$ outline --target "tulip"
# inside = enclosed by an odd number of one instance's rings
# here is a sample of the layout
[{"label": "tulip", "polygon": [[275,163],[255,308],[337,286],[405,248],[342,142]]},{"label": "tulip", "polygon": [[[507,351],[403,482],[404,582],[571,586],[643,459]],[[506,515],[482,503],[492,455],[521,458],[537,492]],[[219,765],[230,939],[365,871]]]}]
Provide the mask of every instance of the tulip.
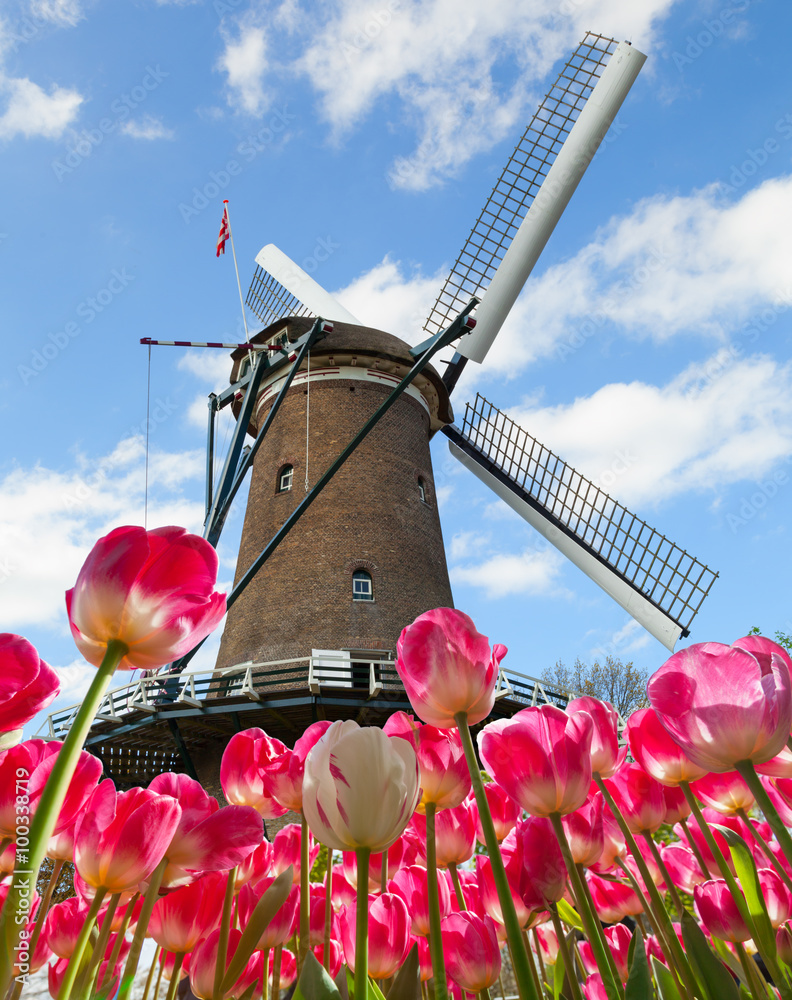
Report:
[{"label": "tulip", "polygon": [[117,666],[121,669],[156,669],[182,656],[213,631],[226,612],[225,595],[214,593],[218,564],[217,553],[207,541],[178,527],[159,528],[148,532],[141,527],[128,526],[115,529],[96,543],[81,569],[74,587],[66,594],[67,611],[74,640],[86,660],[96,666],[101,664],[111,640],[122,642],[127,650]]},{"label": "tulip", "polygon": [[449,977],[468,993],[477,993],[490,987],[498,980],[501,968],[500,948],[492,918],[488,916],[480,917],[470,912],[449,914],[442,922],[442,933],[444,950]]},{"label": "tulip", "polygon": [[776,945],[778,956],[786,965],[792,965],[792,935],[788,924],[779,928],[776,934]]},{"label": "tulip", "polygon": [[[394,893],[384,893],[376,897],[369,897],[368,920],[368,972],[375,979],[389,979],[403,963],[411,946],[410,931],[410,914],[403,898]],[[355,912],[351,907],[342,911],[340,915],[341,940],[346,961],[350,968],[356,968],[356,953]]]},{"label": "tulip", "polygon": [[726,815],[748,810],[753,806],[755,799],[744,779],[735,771],[720,773],[712,773],[692,783],[691,788],[698,799],[719,813]]},{"label": "tulip", "polygon": [[748,761],[761,764],[776,756],[786,743],[792,722],[792,685],[787,659],[775,651],[744,640],[739,640],[730,647],[717,643],[704,643],[691,646],[673,655],[650,679],[647,686],[649,700],[664,727],[692,761],[707,770],[721,772],[734,770],[736,764]]},{"label": "tulip", "polygon": [[588,868],[600,861],[605,847],[603,816],[603,799],[599,793],[588,799],[579,809],[564,816],[562,821],[574,862]]},{"label": "tulip", "polygon": [[655,780],[638,764],[630,764],[624,766],[607,782],[607,786],[632,833],[651,833],[657,830],[665,821],[666,808],[663,787]]},{"label": "tulip", "polygon": [[154,905],[146,932],[166,951],[184,954],[190,952],[218,926],[222,911],[226,880],[223,874],[213,872],[160,898]]},{"label": "tulip", "polygon": [[706,881],[695,887],[694,898],[696,909],[702,922],[713,937],[732,942],[742,942],[751,938],[751,932],[740,914],[736,903],[724,879]]},{"label": "tulip", "polygon": [[[277,833],[273,842],[273,857],[272,870],[275,875],[281,874],[291,865],[293,869],[293,884],[301,884],[302,872],[302,831],[301,824],[288,824]],[[319,853],[320,845],[316,843],[308,831],[308,865],[309,871]]]},{"label": "tulip", "polygon": [[434,803],[438,811],[455,807],[461,804],[471,790],[471,780],[460,737],[458,731],[442,729],[429,725],[398,726],[398,717],[407,713],[397,713],[396,717],[392,716],[382,729],[388,736],[406,739],[416,752],[420,771],[421,797],[418,808],[423,813],[428,803]]},{"label": "tulip", "polygon": [[[428,904],[429,900],[428,883],[429,873],[426,868],[419,865],[413,865],[398,871],[390,881],[388,887],[390,892],[399,896],[404,900],[411,918],[411,928],[413,935],[428,936],[430,928]],[[437,880],[441,918],[451,913],[451,895],[448,883],[442,875],[437,874]]]},{"label": "tulip", "polygon": [[775,871],[769,868],[758,868],[758,877],[771,925],[776,930],[788,920],[792,911],[792,900],[789,890]]},{"label": "tulip", "polygon": [[681,844],[672,844],[661,849],[661,854],[663,861],[675,884],[688,893],[692,895],[696,885],[700,884],[709,879],[708,873],[703,873],[693,852]]},{"label": "tulip", "polygon": [[415,809],[420,791],[417,759],[414,751],[405,740],[387,737],[382,731],[373,727],[361,728],[349,720],[335,722],[307,756],[305,767],[303,805],[309,826],[319,840],[330,848],[345,851],[367,848],[373,853],[383,852],[400,836]]},{"label": "tulip", "polygon": [[588,872],[587,879],[595,909],[601,920],[606,923],[616,923],[620,921],[626,916],[634,916],[643,912],[643,903],[632,887],[624,883],[606,880]]},{"label": "tulip", "polygon": [[[281,960],[279,976],[279,984],[281,990],[287,990],[293,985],[297,978],[297,964],[296,957],[293,952],[284,948],[281,954]],[[269,966],[271,971],[270,980],[270,989],[273,993],[274,971],[275,958],[271,955]]]},{"label": "tulip", "polygon": [[331,725],[328,721],[320,721],[310,725],[296,742],[293,750],[286,749],[283,753],[272,758],[262,771],[265,788],[282,808],[298,812],[303,812],[303,789],[305,761],[309,753],[324,735]]},{"label": "tulip", "polygon": [[602,977],[599,973],[594,973],[587,978],[583,987],[586,1000],[609,1000],[608,993],[605,987]]},{"label": "tulip", "polygon": [[[624,924],[619,923],[604,930],[604,934],[615,962],[617,971],[622,982],[626,982],[629,972],[629,965],[628,956],[632,933]],[[586,972],[590,974],[598,973],[597,967],[590,944],[583,941],[579,946],[580,955]]]},{"label": "tulip", "polygon": [[[310,944],[313,949],[324,943],[326,906],[326,891],[323,885],[312,884],[310,888],[310,910],[309,921]],[[330,924],[329,935],[337,939],[339,935],[337,914],[331,908],[330,915]]]},{"label": "tulip", "polygon": [[0,735],[0,750],[6,749],[21,736],[21,731],[25,724],[53,701],[60,691],[60,683],[57,673],[41,659],[33,645],[21,636],[8,633],[0,633],[0,733],[8,736]]},{"label": "tulip", "polygon": [[[502,841],[515,826],[521,815],[522,811],[517,802],[495,781],[490,781],[483,786],[498,842]],[[486,844],[480,815],[474,798],[472,804],[475,811],[476,827],[476,838],[482,845]]]},{"label": "tulip", "polygon": [[665,813],[664,824],[672,826],[686,818],[691,814],[691,808],[684,793],[683,788],[666,785],[663,788],[663,794],[665,805]]},{"label": "tulip", "polygon": [[565,709],[570,716],[580,712],[585,712],[591,716],[593,724],[591,755],[592,772],[603,778],[611,777],[619,768],[626,758],[627,746],[619,747],[618,714],[610,703],[588,696],[584,696],[571,700]]},{"label": "tulip", "polygon": [[499,720],[488,725],[479,733],[478,739],[481,758],[487,772],[531,815],[548,816],[554,813],[565,814],[580,808],[586,800],[592,776],[590,753],[593,725],[591,717],[583,711],[570,716],[554,706],[544,705],[522,710],[509,719]]},{"label": "tulip", "polygon": [[235,872],[235,893],[240,890],[242,886],[249,883],[255,886],[260,880],[274,873],[274,851],[273,844],[266,840],[263,841],[242,861],[237,866]]},{"label": "tulip", "polygon": [[[491,860],[484,855],[475,855],[476,877],[482,908],[497,924],[506,925],[500,899],[494,879]],[[527,928],[535,911],[535,900],[525,902],[519,890],[521,860],[515,852],[505,858],[508,885],[518,922],[521,928]]]},{"label": "tulip", "polygon": [[269,763],[280,755],[288,752],[288,748],[278,740],[270,738],[262,729],[252,728],[235,734],[228,743],[221,759],[220,779],[225,797],[230,804],[253,806],[265,820],[284,815],[287,810],[276,802],[265,784],[264,773]]},{"label": "tulip", "polygon": [[756,765],[756,769],[759,774],[787,779],[792,778],[792,749],[788,746],[784,746],[777,756],[762,764]]},{"label": "tulip", "polygon": [[396,667],[414,711],[424,722],[442,729],[452,729],[456,724],[455,715],[466,714],[468,724],[473,725],[485,719],[492,711],[499,664],[506,652],[506,647],[497,644],[491,652],[488,639],[477,631],[471,619],[462,612],[447,608],[439,608],[424,613],[402,631],[398,641]]},{"label": "tulip", "polygon": [[[327,968],[331,978],[335,980],[343,964],[344,958],[343,950],[341,945],[336,939],[331,939],[329,943],[329,959]],[[320,965],[324,965],[324,944],[322,943],[312,949],[315,956]]]},{"label": "tulip", "polygon": [[685,782],[691,782],[706,775],[709,769],[701,767],[693,762],[669,734],[653,708],[638,709],[630,715],[625,728],[624,735],[629,745],[632,756],[649,774],[663,785],[672,786]]},{"label": "tulip", "polygon": [[[445,867],[451,864],[461,864],[469,860],[473,855],[475,840],[475,821],[471,805],[466,801],[455,808],[445,809],[437,814],[435,819],[436,861],[439,866]],[[419,834],[422,844],[426,842],[426,818],[417,811],[413,816],[410,827]]]},{"label": "tulip", "polygon": [[[559,844],[549,819],[531,817],[519,823],[502,845],[507,873],[513,870],[512,864],[518,867],[518,890],[527,908],[534,910],[542,910],[559,901],[565,894],[567,883],[567,872]],[[514,859],[508,856],[514,851]]]},{"label": "tulip", "polygon": [[[299,911],[300,891],[298,886],[293,885],[285,901],[264,929],[257,945],[259,949],[266,950],[285,944],[297,931]],[[263,879],[254,886],[247,885],[242,888],[239,897],[238,910],[242,926],[246,925],[260,899],[275,880],[274,876]]]},{"label": "tulip", "polygon": [[[190,978],[190,988],[195,995],[202,1000],[222,1000],[214,992],[215,969],[217,964],[221,931],[216,928],[192,953],[189,972]],[[243,971],[234,983],[222,994],[222,998],[237,997],[257,979],[260,957],[254,952]],[[242,933],[232,927],[229,932],[224,972],[226,972],[241,940]]]},{"label": "tulip", "polygon": [[80,897],[72,896],[52,906],[47,915],[43,934],[50,949],[61,958],[69,958],[74,951],[80,931],[85,922],[87,908]]}]

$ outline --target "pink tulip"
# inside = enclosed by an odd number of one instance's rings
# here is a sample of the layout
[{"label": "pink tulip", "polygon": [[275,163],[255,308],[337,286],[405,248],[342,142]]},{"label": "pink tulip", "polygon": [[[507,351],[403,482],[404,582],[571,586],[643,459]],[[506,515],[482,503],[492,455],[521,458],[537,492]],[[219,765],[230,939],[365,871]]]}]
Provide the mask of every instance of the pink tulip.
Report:
[{"label": "pink tulip", "polygon": [[792,779],[786,778],[772,778],[762,777],[762,783],[779,815],[786,826],[792,826]]},{"label": "pink tulip", "polygon": [[613,775],[625,760],[627,747],[619,747],[618,714],[610,703],[588,696],[584,696],[572,700],[568,704],[566,710],[569,715],[584,711],[592,717],[593,729],[591,751],[592,774],[597,774],[602,778],[607,778]]},{"label": "pink tulip", "polygon": [[33,645],[21,636],[9,633],[0,633],[0,734],[22,729],[26,723],[53,701],[60,691],[60,683],[57,673],[41,659]]},{"label": "pink tulip", "polygon": [[660,849],[661,857],[668,870],[674,884],[679,888],[692,895],[695,886],[709,879],[709,874],[702,872],[694,854],[690,849],[680,844],[673,844]]},{"label": "pink tulip", "polygon": [[324,735],[330,727],[331,723],[325,720],[311,724],[296,742],[293,750],[288,750],[272,759],[264,769],[263,776],[265,787],[279,805],[286,809],[301,813],[302,809],[304,770],[307,756]]},{"label": "pink tulip", "polygon": [[551,924],[545,924],[535,928],[536,939],[538,939],[541,956],[545,965],[554,965],[557,960],[560,948],[557,935]]},{"label": "pink tulip", "polygon": [[[407,906],[400,895],[388,892],[375,897],[369,897],[368,934],[368,974],[375,979],[389,979],[403,963],[411,945],[410,932],[410,917]],[[355,969],[355,947],[356,943],[355,910],[350,907],[340,913],[341,940],[348,968]]]},{"label": "pink tulip", "polygon": [[695,907],[702,922],[713,937],[732,942],[743,942],[751,938],[751,932],[745,923],[724,879],[709,880],[695,887],[694,894]]},{"label": "pink tulip", "polygon": [[787,921],[792,913],[792,899],[789,891],[783,881],[773,869],[764,867],[758,869],[758,876],[763,898],[767,908],[770,922],[774,929],[777,929]]},{"label": "pink tulip", "polygon": [[[335,979],[340,971],[344,961],[344,956],[342,947],[339,941],[331,938],[329,943],[330,945],[330,954],[328,971],[332,979]],[[324,944],[322,943],[312,949],[315,956],[320,965],[324,965]]]},{"label": "pink tulip", "polygon": [[708,773],[708,768],[700,767],[688,758],[682,749],[671,737],[652,707],[634,711],[629,718],[625,727],[624,735],[629,745],[632,756],[649,774],[663,785],[674,786],[684,781],[694,781]]},{"label": "pink tulip", "polygon": [[3,876],[12,874],[15,868],[16,854],[16,847],[15,843],[10,843],[4,851],[0,852],[0,880]]},{"label": "pink tulip", "polygon": [[46,916],[43,934],[50,949],[59,957],[68,959],[73,952],[80,932],[84,924],[87,913],[87,908],[81,899],[75,896],[66,899],[52,906]]},{"label": "pink tulip", "polygon": [[397,644],[396,668],[403,683],[413,709],[424,722],[442,729],[451,729],[456,725],[455,714],[466,713],[469,726],[484,720],[492,712],[499,664],[506,652],[505,646],[496,645],[491,652],[488,639],[477,631],[471,619],[462,612],[446,607],[423,613],[409,626],[403,630]]},{"label": "pink tulip", "polygon": [[[664,877],[658,864],[645,839],[641,837],[636,842],[638,852],[643,859],[652,881],[660,890],[665,890],[667,887],[664,881]],[[625,859],[626,863],[636,880],[643,888],[646,894],[645,881],[641,874],[633,852],[629,852]]]},{"label": "pink tulip", "polygon": [[177,828],[181,814],[180,806],[172,797],[138,788],[118,794],[112,781],[106,780],[97,786],[76,826],[74,864],[81,877],[94,888],[103,887],[112,893],[132,890],[152,873],[163,858]]},{"label": "pink tulip", "polygon": [[764,763],[756,765],[757,772],[763,775],[788,779],[792,777],[792,750],[786,745],[775,757]]},{"label": "pink tulip", "polygon": [[607,781],[607,786],[632,833],[651,833],[657,830],[665,821],[666,808],[663,787],[638,764],[629,764],[623,766],[617,774]]},{"label": "pink tulip", "polygon": [[220,809],[217,800],[207,794],[199,783],[186,775],[170,773],[158,774],[148,785],[149,791],[175,798],[181,808],[181,815],[177,829],[165,852],[168,862],[162,882],[162,888],[172,888],[192,880],[198,872],[227,870],[241,863],[263,841],[263,829],[261,817],[257,811],[248,806],[230,805]]},{"label": "pink tulip", "polygon": [[589,872],[587,879],[596,911],[601,920],[606,923],[616,923],[620,921],[626,916],[634,916],[643,912],[643,906],[640,899],[631,886],[620,882],[609,881]]},{"label": "pink tulip", "polygon": [[[426,841],[424,832],[423,842],[419,844],[416,830],[410,825],[403,833],[388,849],[386,878],[392,878],[398,870],[416,863],[422,863],[423,853],[422,843]],[[381,890],[383,852],[370,855],[369,864],[369,893],[377,893]],[[357,859],[354,851],[343,852],[342,870],[345,878],[352,887],[357,887]],[[334,881],[333,894],[335,898],[336,890]],[[416,819],[417,814],[413,814],[412,821]]]},{"label": "pink tulip", "polygon": [[691,811],[683,790],[677,786],[663,785],[663,795],[666,809],[665,813],[664,824],[672,826],[689,816]]},{"label": "pink tulip", "polygon": [[497,982],[501,968],[500,948],[492,918],[488,916],[480,917],[473,913],[451,913],[442,921],[441,929],[445,962],[449,977],[468,993],[478,993]]},{"label": "pink tulip", "polygon": [[[417,725],[404,713],[395,713],[382,729],[388,736],[406,739],[416,752],[420,770],[421,798],[417,809],[424,813],[426,803],[435,803],[437,811],[458,806],[471,791],[471,780],[458,730],[440,729],[431,725]],[[406,723],[402,721],[401,716],[405,716]]]},{"label": "pink tulip", "polygon": [[[435,819],[436,861],[439,866],[445,867],[451,864],[461,864],[469,860],[473,855],[475,840],[475,820],[470,803],[464,802],[455,808],[449,808],[437,813]],[[421,844],[426,845],[426,818],[417,811],[412,817],[411,826],[419,835]]]},{"label": "pink tulip", "polygon": [[[214,990],[215,969],[218,958],[218,948],[220,929],[215,929],[192,953],[190,963],[190,988],[196,997],[206,1000],[215,997]],[[259,971],[260,956],[255,951],[243,971],[233,985],[222,994],[223,998],[238,996],[255,981]],[[242,933],[232,927],[229,932],[224,973],[226,971],[239,945]]]},{"label": "pink tulip", "polygon": [[[17,809],[27,808],[26,819],[35,815],[44,788],[64,743],[35,739],[13,746],[0,755],[0,839],[7,838],[16,841]],[[99,760],[86,752],[81,751],[53,831],[54,836],[72,827],[97,785],[102,775],[102,766]],[[20,784],[18,799],[16,778],[21,771],[27,775],[24,793]]]},{"label": "pink tulip", "polygon": [[792,935],[788,924],[779,928],[776,935],[776,945],[778,956],[786,965],[792,965]]},{"label": "pink tulip", "polygon": [[[426,868],[419,865],[413,865],[398,871],[388,885],[389,892],[398,895],[404,900],[412,921],[412,933],[424,936],[429,935],[428,886],[429,873]],[[437,873],[440,912],[441,918],[451,912],[451,895],[447,881],[442,874]]]},{"label": "pink tulip", "polygon": [[[522,811],[518,803],[495,781],[490,781],[483,786],[492,818],[497,839],[500,843],[515,826],[521,815]],[[485,846],[485,839],[475,798],[471,796],[471,806],[474,811],[476,822],[476,839]]]},{"label": "pink tulip", "polygon": [[[298,886],[293,885],[286,900],[276,912],[259,939],[258,948],[265,950],[285,944],[298,930],[300,890]],[[275,880],[274,876],[263,879],[254,886],[249,884],[243,887],[239,896],[238,910],[242,926],[246,925],[260,899]]]},{"label": "pink tulip", "polygon": [[230,804],[253,806],[265,820],[284,815],[287,810],[276,802],[265,783],[264,774],[268,765],[278,756],[289,752],[285,744],[271,738],[262,729],[252,728],[235,734],[228,743],[221,759],[220,779],[225,797]]},{"label": "pink tulip", "polygon": [[[273,855],[272,870],[274,875],[280,874],[291,865],[293,869],[293,883],[299,886],[301,877],[301,851],[302,835],[301,824],[288,824],[277,833],[273,842]],[[316,843],[309,829],[309,863],[312,868],[320,849],[320,845]]]},{"label": "pink tulip", "polygon": [[368,846],[374,854],[387,850],[403,832],[417,804],[420,793],[418,764],[415,752],[406,740],[389,737],[375,727],[360,728],[353,720],[335,722],[306,758],[303,788],[303,803],[306,820],[318,839],[330,848],[346,851]]},{"label": "pink tulip", "polygon": [[66,593],[67,612],[74,640],[85,659],[95,666],[100,666],[110,641],[119,640],[129,648],[119,665],[120,669],[156,669],[187,653],[219,624],[226,610],[225,595],[213,592],[217,576],[218,558],[214,548],[205,540],[178,527],[164,527],[150,531],[134,526],[118,527],[96,543],[81,569],[74,588]]},{"label": "pink tulip", "polygon": [[[323,885],[313,883],[310,887],[309,925],[310,945],[313,948],[323,944],[325,932],[326,891]],[[331,937],[338,939],[339,935],[338,917],[331,907]]]},{"label": "pink tulip", "polygon": [[255,886],[260,880],[274,873],[274,847],[270,842],[264,840],[242,861],[236,866],[235,881],[235,892],[239,891],[243,885],[250,883]]},{"label": "pink tulip", "polygon": [[45,965],[54,955],[44,935],[39,936],[32,953],[29,946],[34,933],[35,920],[31,919],[25,927],[19,943],[20,947],[15,951],[13,973],[14,978],[35,973]]},{"label": "pink tulip", "polygon": [[[718,872],[718,865],[712,853],[697,824],[689,824],[685,827],[679,825],[674,829],[683,844],[695,844],[710,872]],[[724,837],[717,829],[713,829],[713,824],[730,825],[725,821],[729,818],[721,816],[707,807],[702,813],[704,818],[708,823],[713,837],[729,867],[733,869],[729,847]]]},{"label": "pink tulip", "polygon": [[750,810],[754,803],[754,797],[743,778],[735,771],[710,774],[694,782],[690,787],[698,799],[706,805],[725,815],[731,814],[741,810]]},{"label": "pink tulip", "polygon": [[[69,963],[69,959],[60,958],[58,961],[48,966],[48,989],[53,1000],[58,997]],[[97,979],[103,983],[108,996],[113,997],[117,991],[118,981],[121,971],[120,962],[111,970],[107,961],[103,961],[99,968]]]},{"label": "pink tulip", "polygon": [[[617,971],[622,982],[626,982],[629,972],[629,965],[628,956],[630,943],[632,939],[632,932],[623,924],[619,923],[604,930],[604,935],[610,951],[614,959]],[[586,972],[594,975],[598,970],[591,946],[587,940],[579,945],[581,959]]]},{"label": "pink tulip", "polygon": [[552,705],[523,709],[511,718],[490,723],[478,735],[479,751],[486,770],[529,814],[540,816],[573,812],[585,803],[592,777],[590,751],[594,723],[585,711],[571,716]]},{"label": "pink tulip", "polygon": [[609,808],[603,808],[602,814],[603,848],[599,861],[590,867],[599,874],[608,873],[614,866],[617,858],[623,857],[626,851],[626,842],[616,819]]},{"label": "pink tulip", "polygon": [[507,876],[516,869],[518,873],[517,887],[526,907],[531,910],[542,910],[559,901],[566,893],[567,871],[556,836],[548,818],[531,817],[519,823],[503,843],[502,850]]},{"label": "pink tulip", "polygon": [[[279,981],[281,990],[287,990],[293,985],[297,978],[297,962],[296,957],[293,952],[284,948],[281,955],[281,965]],[[270,990],[272,989],[273,977],[272,971],[274,967],[274,955],[271,954],[269,966],[270,970]]]},{"label": "pink tulip", "polygon": [[223,906],[226,878],[224,874],[213,872],[194,882],[177,889],[162,897],[155,903],[149,923],[147,932],[164,950],[184,954],[190,952],[218,926]]},{"label": "pink tulip", "polygon": [[574,862],[588,868],[600,861],[604,850],[603,799],[601,793],[597,793],[586,801],[579,809],[564,816],[562,822]]},{"label": "pink tulip", "polygon": [[769,639],[760,644],[749,641],[757,637],[747,637],[728,647],[718,643],[704,643],[691,646],[673,655],[649,680],[647,691],[651,703],[664,727],[692,761],[707,770],[721,772],[734,770],[736,763],[747,760],[759,765],[776,756],[786,743],[792,722],[792,684],[787,655],[768,647]]},{"label": "pink tulip", "polygon": [[[490,858],[477,854],[475,858],[476,876],[481,904],[484,910],[498,924],[505,925],[499,897],[492,872]],[[535,911],[533,899],[527,905],[519,891],[519,886],[521,862],[517,853],[507,855],[504,859],[509,888],[515,908],[519,924],[523,928],[528,927]]]},{"label": "pink tulip", "polygon": [[604,984],[604,981],[599,973],[594,973],[587,978],[583,987],[583,990],[586,1000],[609,1000],[609,996]]}]

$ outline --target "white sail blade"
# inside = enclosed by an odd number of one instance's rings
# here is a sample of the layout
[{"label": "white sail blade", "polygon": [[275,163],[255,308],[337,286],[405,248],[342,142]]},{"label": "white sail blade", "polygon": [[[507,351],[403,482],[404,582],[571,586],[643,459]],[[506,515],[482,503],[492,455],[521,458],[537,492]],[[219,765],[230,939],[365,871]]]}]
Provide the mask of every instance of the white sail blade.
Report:
[{"label": "white sail blade", "polygon": [[306,307],[310,313],[328,320],[362,325],[358,319],[346,309],[302,268],[294,262],[274,244],[268,244],[260,250],[255,259],[257,264]]}]

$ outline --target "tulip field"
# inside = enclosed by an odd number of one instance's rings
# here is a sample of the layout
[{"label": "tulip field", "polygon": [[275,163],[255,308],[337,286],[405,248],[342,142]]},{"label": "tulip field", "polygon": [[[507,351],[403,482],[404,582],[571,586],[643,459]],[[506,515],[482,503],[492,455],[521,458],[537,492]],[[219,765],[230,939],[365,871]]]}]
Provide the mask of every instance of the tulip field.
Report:
[{"label": "tulip field", "polygon": [[[29,976],[45,968],[54,1000],[129,998],[133,981],[145,980],[145,1000],[238,998],[244,1000],[437,1000],[518,996],[522,1000],[792,1000],[792,680],[792,661],[784,647],[759,635],[689,646],[672,655],[649,679],[647,707],[632,713],[621,733],[614,707],[591,697],[526,709],[489,724],[504,645],[491,645],[463,612],[439,607],[406,624],[397,646],[397,669],[413,710],[393,714],[381,730],[347,721],[314,723],[289,748],[259,728],[236,733],[224,751],[220,770],[224,807],[187,774],[161,773],[146,787],[119,792],[82,744],[115,671],[160,668],[190,650],[216,627],[225,613],[225,596],[215,592],[218,556],[207,542],[180,529],[122,527],[97,542],[65,600],[75,644],[97,673],[65,741],[22,740],[22,727],[58,694],[58,677],[24,637],[0,634],[0,999],[24,998]],[[74,865],[74,896],[53,903],[54,885],[67,862]],[[49,884],[36,878],[45,857],[53,862]],[[286,823],[269,842],[264,824]]]}]

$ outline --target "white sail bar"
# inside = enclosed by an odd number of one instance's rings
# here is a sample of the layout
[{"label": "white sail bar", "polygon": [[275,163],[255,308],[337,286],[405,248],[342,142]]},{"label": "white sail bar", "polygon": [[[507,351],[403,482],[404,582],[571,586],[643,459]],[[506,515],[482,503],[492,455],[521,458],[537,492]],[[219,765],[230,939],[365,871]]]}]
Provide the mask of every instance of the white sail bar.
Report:
[{"label": "white sail bar", "polygon": [[257,264],[308,310],[312,314],[328,320],[361,325],[360,321],[319,284],[301,267],[294,262],[273,243],[261,248],[255,259]]},{"label": "white sail bar", "polygon": [[481,363],[486,355],[601,142],[614,120],[624,100],[646,59],[645,55],[625,42],[618,45],[546,176],[510,246],[489,285],[475,314],[477,324],[475,330],[461,338],[457,346],[458,352],[470,360]]}]

